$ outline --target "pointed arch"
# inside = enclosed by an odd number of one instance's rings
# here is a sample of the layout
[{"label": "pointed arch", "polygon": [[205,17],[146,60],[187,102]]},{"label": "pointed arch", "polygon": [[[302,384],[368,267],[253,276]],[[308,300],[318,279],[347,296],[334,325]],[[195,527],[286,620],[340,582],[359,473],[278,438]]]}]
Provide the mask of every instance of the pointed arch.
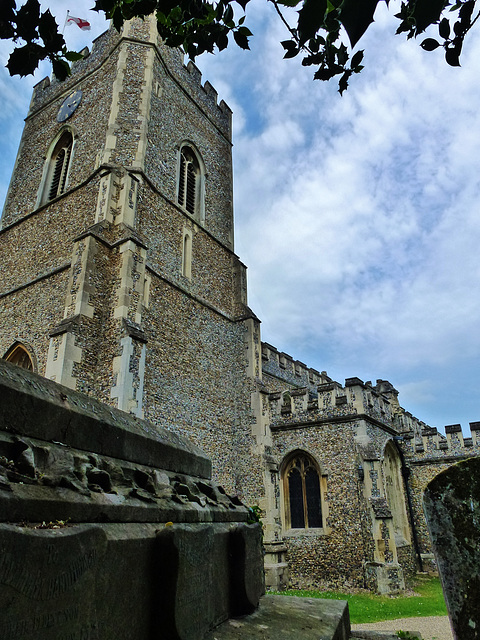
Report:
[{"label": "pointed arch", "polygon": [[36,371],[36,360],[33,351],[25,346],[23,343],[17,341],[6,352],[2,359],[28,370],[32,371]]},{"label": "pointed arch", "polygon": [[205,170],[203,161],[201,156],[192,143],[188,142],[183,142],[179,148],[178,167],[177,194],[177,202],[183,209],[197,220],[203,223],[204,217],[204,196]]},{"label": "pointed arch", "polygon": [[50,145],[45,164],[42,180],[39,191],[39,196],[37,205],[40,206],[59,196],[65,192],[67,187],[75,140],[74,130],[69,126],[65,126],[60,131]]},{"label": "pointed arch", "polygon": [[319,529],[324,528],[324,510],[322,505],[325,488],[322,484],[322,476],[319,466],[313,457],[305,451],[297,450],[287,456],[281,466],[281,474],[283,490],[284,516],[284,525],[286,530],[307,529]]}]

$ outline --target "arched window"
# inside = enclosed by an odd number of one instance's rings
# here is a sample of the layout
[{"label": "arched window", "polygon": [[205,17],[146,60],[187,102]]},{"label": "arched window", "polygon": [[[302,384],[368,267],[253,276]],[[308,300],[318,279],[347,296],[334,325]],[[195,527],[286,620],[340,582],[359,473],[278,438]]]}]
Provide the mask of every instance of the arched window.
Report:
[{"label": "arched window", "polygon": [[43,204],[61,195],[66,189],[69,168],[72,154],[73,144],[73,136],[70,130],[66,130],[60,136],[47,160],[42,189],[42,194],[40,204]]},{"label": "arched window", "polygon": [[202,164],[198,156],[190,146],[184,145],[180,149],[178,184],[177,198],[178,204],[190,214],[198,218],[202,218],[203,202],[203,171]]},{"label": "arched window", "polygon": [[283,475],[283,481],[285,504],[285,524],[287,529],[323,528],[320,475],[317,465],[309,455],[303,452],[296,452],[285,465]]},{"label": "arched window", "polygon": [[185,277],[191,279],[192,253],[192,231],[185,229],[183,237],[182,266],[181,274]]},{"label": "arched window", "polygon": [[34,367],[33,359],[29,352],[22,344],[17,342],[7,351],[3,358],[7,361],[12,363],[25,369],[33,371]]}]

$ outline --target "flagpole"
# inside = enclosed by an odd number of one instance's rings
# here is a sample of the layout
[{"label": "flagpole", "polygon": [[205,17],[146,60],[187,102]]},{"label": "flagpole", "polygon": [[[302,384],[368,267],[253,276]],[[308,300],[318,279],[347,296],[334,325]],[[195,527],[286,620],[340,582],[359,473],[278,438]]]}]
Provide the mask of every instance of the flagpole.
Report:
[{"label": "flagpole", "polygon": [[67,10],[65,21],[63,27],[61,34],[62,35],[64,35],[64,33],[67,23],[69,16],[69,10]]}]

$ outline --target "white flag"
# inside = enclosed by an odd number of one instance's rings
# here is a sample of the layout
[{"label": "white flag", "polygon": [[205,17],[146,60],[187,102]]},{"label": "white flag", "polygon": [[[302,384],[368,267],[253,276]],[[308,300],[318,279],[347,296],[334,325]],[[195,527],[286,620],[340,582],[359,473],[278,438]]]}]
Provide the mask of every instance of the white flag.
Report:
[{"label": "white flag", "polygon": [[90,30],[91,26],[89,22],[83,19],[76,17],[70,16],[67,18],[66,25],[70,25],[75,23],[81,30]]}]

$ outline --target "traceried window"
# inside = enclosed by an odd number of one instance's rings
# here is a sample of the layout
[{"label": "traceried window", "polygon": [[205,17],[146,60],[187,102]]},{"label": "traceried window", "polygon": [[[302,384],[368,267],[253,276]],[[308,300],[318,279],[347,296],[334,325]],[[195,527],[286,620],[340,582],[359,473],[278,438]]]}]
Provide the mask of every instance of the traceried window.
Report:
[{"label": "traceried window", "polygon": [[50,156],[47,160],[47,166],[42,190],[41,205],[61,195],[66,189],[69,168],[71,159],[73,144],[73,137],[71,132],[67,130],[60,136],[53,149]]},{"label": "traceried window", "polygon": [[201,163],[197,155],[191,147],[185,145],[180,148],[180,157],[177,198],[179,205],[192,215],[198,218],[202,217],[203,199],[203,186],[202,182],[203,178],[203,173]]},{"label": "traceried window", "polygon": [[323,528],[320,475],[316,464],[310,456],[303,452],[297,452],[289,461],[285,467],[283,474],[285,506],[285,524],[287,529]]},{"label": "traceried window", "polygon": [[34,367],[33,360],[27,349],[20,343],[15,343],[7,352],[4,356],[3,359],[25,369],[33,371]]}]

